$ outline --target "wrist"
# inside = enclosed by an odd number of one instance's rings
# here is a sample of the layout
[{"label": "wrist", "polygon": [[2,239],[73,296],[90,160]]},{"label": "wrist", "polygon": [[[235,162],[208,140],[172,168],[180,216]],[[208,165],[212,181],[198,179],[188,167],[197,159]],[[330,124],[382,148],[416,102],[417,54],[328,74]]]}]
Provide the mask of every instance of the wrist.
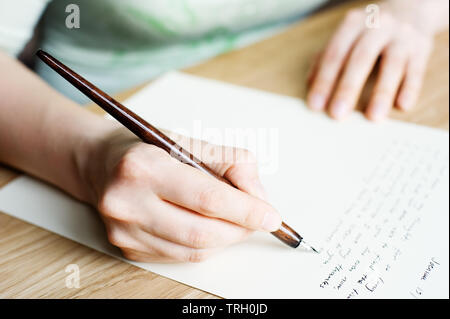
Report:
[{"label": "wrist", "polygon": [[118,123],[94,115],[92,119],[92,124],[89,130],[84,130],[82,138],[77,139],[78,140],[73,148],[73,153],[72,157],[74,161],[80,186],[81,200],[93,206],[96,206],[99,196],[100,189],[98,180],[102,178],[104,175],[102,167],[104,148],[105,142],[112,132],[118,128]]}]

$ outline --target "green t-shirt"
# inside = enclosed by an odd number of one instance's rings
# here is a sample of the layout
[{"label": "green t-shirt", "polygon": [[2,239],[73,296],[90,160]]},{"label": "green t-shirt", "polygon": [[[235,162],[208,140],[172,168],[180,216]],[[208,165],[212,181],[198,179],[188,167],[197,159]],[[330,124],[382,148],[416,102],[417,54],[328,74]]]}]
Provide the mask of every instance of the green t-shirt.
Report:
[{"label": "green t-shirt", "polygon": [[[50,2],[43,15],[43,36],[41,47],[62,60],[88,79],[109,93],[113,93],[141,83],[166,71],[194,64],[224,52],[247,45],[275,33],[325,1],[326,0],[126,0],[55,0]],[[87,101],[79,93],[61,80],[58,75],[39,62],[36,71],[53,86],[68,96],[80,102]],[[80,28],[68,28],[65,21],[72,11],[66,12],[68,4],[75,4],[79,7]],[[14,0],[13,2],[29,2],[29,0]]]}]

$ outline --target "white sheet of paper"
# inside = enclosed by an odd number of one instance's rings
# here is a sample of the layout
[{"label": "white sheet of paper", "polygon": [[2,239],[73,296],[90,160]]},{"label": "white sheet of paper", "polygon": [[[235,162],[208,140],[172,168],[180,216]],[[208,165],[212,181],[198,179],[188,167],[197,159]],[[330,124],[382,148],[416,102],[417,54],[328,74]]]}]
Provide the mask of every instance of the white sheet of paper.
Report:
[{"label": "white sheet of paper", "polygon": [[[357,114],[345,122],[336,122],[321,114],[309,112],[301,100],[235,86],[179,73],[169,73],[128,100],[125,105],[156,126],[213,142],[250,148],[259,160],[261,177],[273,204],[281,213],[287,223],[295,228],[311,244],[321,250],[320,255],[286,247],[269,234],[257,233],[245,242],[232,246],[204,262],[196,264],[156,264],[132,263],[140,267],[223,297],[236,298],[449,298],[449,138],[447,132],[393,121],[376,124],[370,123]],[[54,188],[24,175],[0,190],[0,210],[14,216],[100,251],[123,259],[118,250],[107,242],[102,223],[92,209],[72,199]]]}]

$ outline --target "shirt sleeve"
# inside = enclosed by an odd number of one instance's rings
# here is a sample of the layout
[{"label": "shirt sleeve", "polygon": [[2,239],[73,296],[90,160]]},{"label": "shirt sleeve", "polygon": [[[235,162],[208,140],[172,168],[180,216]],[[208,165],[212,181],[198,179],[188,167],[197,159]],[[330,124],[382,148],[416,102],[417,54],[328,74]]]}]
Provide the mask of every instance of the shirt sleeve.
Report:
[{"label": "shirt sleeve", "polygon": [[17,57],[31,38],[35,27],[50,0],[15,0],[11,1],[0,1],[0,49],[10,55]]}]

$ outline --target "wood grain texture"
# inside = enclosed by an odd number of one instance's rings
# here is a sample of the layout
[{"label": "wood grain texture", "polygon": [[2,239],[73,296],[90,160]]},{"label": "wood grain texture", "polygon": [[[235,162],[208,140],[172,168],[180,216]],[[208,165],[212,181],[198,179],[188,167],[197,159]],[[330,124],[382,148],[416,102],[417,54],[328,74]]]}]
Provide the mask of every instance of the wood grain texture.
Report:
[{"label": "wood grain texture", "polygon": [[[4,214],[0,212],[0,298],[215,298],[215,296],[122,262],[74,242]],[[306,76],[313,58],[324,46],[348,8],[362,3],[357,2],[344,5],[311,17],[293,26],[281,34],[243,49],[225,54],[199,65],[186,69],[187,73],[280,94],[303,98],[306,94]],[[405,113],[393,111],[392,118],[449,130],[449,35],[448,30],[436,36],[435,48],[429,63],[421,96],[417,106],[411,112]],[[65,266],[73,263],[79,264],[81,280],[79,289],[65,288]],[[17,177],[19,173],[8,168],[0,166],[0,187]],[[120,101],[130,96],[140,89],[143,85],[115,96]],[[91,105],[89,109],[96,113],[103,113],[99,107]],[[361,100],[363,106],[367,96],[367,92]]]}]

